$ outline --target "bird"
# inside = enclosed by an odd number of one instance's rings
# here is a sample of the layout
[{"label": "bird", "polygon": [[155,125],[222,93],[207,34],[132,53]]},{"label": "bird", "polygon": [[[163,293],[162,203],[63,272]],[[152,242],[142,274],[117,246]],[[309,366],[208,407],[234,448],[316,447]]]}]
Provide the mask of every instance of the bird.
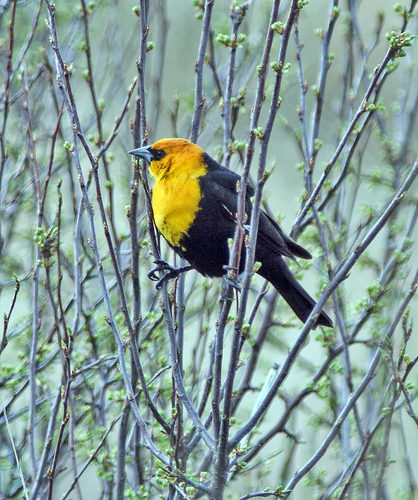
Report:
[{"label": "bird", "polygon": [[[218,163],[196,144],[181,138],[164,138],[151,145],[140,147],[127,153],[135,157],[149,162],[149,171],[155,179],[152,195],[152,206],[154,222],[159,231],[173,250],[190,264],[176,270],[163,261],[154,261],[160,266],[155,269],[168,270],[166,277],[175,277],[180,272],[194,269],[206,277],[221,277],[227,274],[229,259],[229,241],[233,238],[235,233],[238,198],[237,186],[241,178],[238,174]],[[284,233],[276,221],[261,209],[255,253],[255,260],[261,264],[256,272],[271,283],[302,322],[306,322],[316,302],[295,278],[284,259],[291,258],[311,259],[313,255]],[[247,186],[245,206],[247,221],[251,215],[253,190],[251,186]],[[320,325],[333,328],[333,322],[323,310],[317,317],[315,326]],[[239,272],[242,272],[245,264],[245,245],[243,245]],[[151,279],[158,279],[152,271],[149,275]]]}]

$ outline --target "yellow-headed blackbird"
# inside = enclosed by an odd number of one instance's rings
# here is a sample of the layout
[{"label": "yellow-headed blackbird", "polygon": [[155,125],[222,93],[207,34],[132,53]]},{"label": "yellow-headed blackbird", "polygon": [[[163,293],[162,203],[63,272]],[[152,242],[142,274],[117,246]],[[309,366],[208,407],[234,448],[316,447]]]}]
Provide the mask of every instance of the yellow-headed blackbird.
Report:
[{"label": "yellow-headed blackbird", "polygon": [[[172,138],[159,140],[151,146],[138,148],[128,153],[150,162],[150,172],[155,178],[152,201],[155,224],[170,246],[195,269],[205,276],[218,277],[225,275],[225,268],[229,261],[229,251],[228,240],[234,237],[237,208],[237,183],[240,179],[239,175],[219,164],[198,146],[185,139]],[[261,210],[255,254],[255,260],[262,264],[257,273],[270,282],[282,296],[301,320],[305,322],[316,303],[294,277],[282,257],[311,259],[311,254],[283,233],[278,224],[265,212]],[[250,218],[252,206],[251,199],[253,192],[252,187],[247,187],[246,198],[246,213]],[[332,327],[333,323],[326,313],[321,312],[317,320],[317,324]],[[245,262],[245,246],[243,244],[240,273]]]}]

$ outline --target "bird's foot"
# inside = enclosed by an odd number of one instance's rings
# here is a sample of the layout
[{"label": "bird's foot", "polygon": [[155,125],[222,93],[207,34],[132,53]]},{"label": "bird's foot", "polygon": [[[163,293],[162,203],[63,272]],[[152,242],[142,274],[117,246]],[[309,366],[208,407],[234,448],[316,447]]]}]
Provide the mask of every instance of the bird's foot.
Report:
[{"label": "bird's foot", "polygon": [[[235,299],[233,293],[231,293],[230,286],[236,290],[240,292],[241,291],[241,287],[238,283],[237,279],[227,274],[223,275],[223,284],[222,288],[221,295],[224,300],[231,300]],[[237,267],[233,267],[225,265],[223,268],[226,271],[238,271]]]},{"label": "bird's foot", "polygon": [[[237,279],[231,275],[225,274],[223,277],[224,281],[235,289],[239,291],[241,291],[241,287],[239,284]],[[223,268],[226,271],[237,271],[239,270],[235,267],[224,265]]]},{"label": "bird's foot", "polygon": [[[154,261],[157,266],[152,270],[148,273],[148,278],[153,281],[157,281],[156,287],[158,291],[164,282],[177,278],[180,274],[188,271],[194,268],[191,266],[184,266],[179,268],[175,268],[163,260],[158,259]],[[156,274],[158,272],[164,272],[164,275],[161,277]]]}]

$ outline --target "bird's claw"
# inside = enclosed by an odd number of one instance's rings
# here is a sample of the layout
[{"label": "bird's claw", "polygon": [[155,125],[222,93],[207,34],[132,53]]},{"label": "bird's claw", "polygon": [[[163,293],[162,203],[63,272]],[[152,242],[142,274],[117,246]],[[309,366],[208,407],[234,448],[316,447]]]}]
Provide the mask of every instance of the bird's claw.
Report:
[{"label": "bird's claw", "polygon": [[[192,266],[186,266],[178,268],[175,268],[163,260],[159,259],[154,260],[154,264],[158,265],[148,273],[148,278],[153,281],[157,281],[156,285],[156,289],[159,290],[164,283],[171,280],[176,278],[182,273],[192,269]],[[156,273],[161,271],[165,274],[160,278]]]},{"label": "bird's claw", "polygon": [[225,265],[224,264],[223,268],[226,272],[223,276],[223,284],[222,288],[221,295],[224,300],[230,301],[234,301],[234,294],[230,287],[240,292],[241,291],[241,287],[238,283],[236,279],[227,273],[229,271],[238,271],[238,268]]},{"label": "bird's claw", "polygon": [[[223,278],[226,283],[231,286],[238,291],[241,292],[242,288],[241,287],[238,283],[236,279],[232,277],[227,274],[223,274]],[[230,271],[230,270],[234,271],[238,271],[239,270],[235,267],[224,265],[223,268],[226,271]]]},{"label": "bird's claw", "polygon": [[166,262],[164,260],[158,259],[153,261],[154,264],[158,265],[148,273],[148,278],[153,281],[160,281],[161,278],[156,274],[157,272],[161,271],[165,271],[167,270],[171,272],[174,268]]}]

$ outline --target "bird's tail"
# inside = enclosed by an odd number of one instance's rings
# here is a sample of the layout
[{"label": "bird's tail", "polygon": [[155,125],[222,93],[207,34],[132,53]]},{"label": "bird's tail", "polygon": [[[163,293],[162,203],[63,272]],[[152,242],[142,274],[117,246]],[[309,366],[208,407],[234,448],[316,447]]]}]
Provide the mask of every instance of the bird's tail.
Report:
[{"label": "bird's tail", "polygon": [[[272,284],[289,305],[302,322],[306,322],[316,302],[306,291],[295,278],[282,257],[274,258],[274,265],[262,265],[258,271],[258,273],[272,283]],[[322,311],[318,317],[317,324],[329,327],[333,327],[333,322],[326,313]]]}]

